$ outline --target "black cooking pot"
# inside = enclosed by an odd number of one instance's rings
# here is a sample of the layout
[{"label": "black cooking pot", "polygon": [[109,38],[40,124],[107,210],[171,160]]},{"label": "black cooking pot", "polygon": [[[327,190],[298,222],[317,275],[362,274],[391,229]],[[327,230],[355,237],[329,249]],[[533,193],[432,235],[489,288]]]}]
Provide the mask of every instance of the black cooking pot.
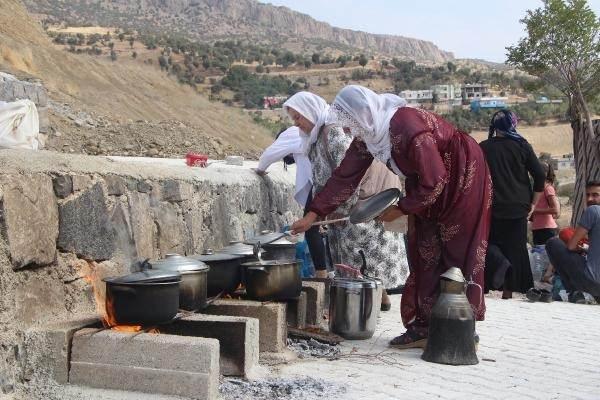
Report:
[{"label": "black cooking pot", "polygon": [[106,296],[105,305],[107,312],[111,314],[116,324],[121,325],[143,325],[143,326],[164,324],[170,322],[177,315],[179,308],[179,285],[182,277],[177,273],[154,271],[143,271],[120,277],[111,277],[103,279],[106,284]]},{"label": "black cooking pot", "polygon": [[245,258],[244,256],[224,253],[216,253],[209,249],[200,254],[189,257],[199,261],[210,267],[207,279],[207,293],[210,298],[220,293],[227,294],[233,293],[239,286],[242,281],[242,273],[240,265]]}]

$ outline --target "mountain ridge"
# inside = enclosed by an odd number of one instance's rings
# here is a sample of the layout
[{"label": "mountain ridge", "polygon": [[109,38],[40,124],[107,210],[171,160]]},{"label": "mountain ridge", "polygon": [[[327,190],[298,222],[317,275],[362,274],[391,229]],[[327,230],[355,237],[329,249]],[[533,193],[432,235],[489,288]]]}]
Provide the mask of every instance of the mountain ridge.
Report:
[{"label": "mountain ridge", "polygon": [[407,37],[373,33],[335,27],[325,22],[319,21],[306,14],[292,10],[287,7],[261,3],[256,0],[138,0],[134,2],[127,0],[73,0],[69,2],[58,0],[24,0],[31,12],[65,20],[70,20],[103,26],[126,27],[136,29],[166,30],[200,40],[241,39],[265,41],[287,47],[301,45],[305,51],[313,51],[326,47],[347,48],[394,57],[404,58],[426,63],[441,63],[455,59],[453,54],[440,49],[432,42]]}]

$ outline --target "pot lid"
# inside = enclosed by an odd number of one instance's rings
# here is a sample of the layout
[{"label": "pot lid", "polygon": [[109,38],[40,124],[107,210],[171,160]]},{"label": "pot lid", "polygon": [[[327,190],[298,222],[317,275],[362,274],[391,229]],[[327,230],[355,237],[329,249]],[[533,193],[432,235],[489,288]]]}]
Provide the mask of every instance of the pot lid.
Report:
[{"label": "pot lid", "polygon": [[441,278],[445,278],[456,282],[466,282],[466,281],[462,272],[459,268],[455,267],[451,267],[444,273],[440,275]]},{"label": "pot lid", "polygon": [[402,196],[402,194],[400,190],[396,188],[390,188],[378,193],[367,199],[356,204],[350,212],[349,219],[352,224],[362,223],[371,221],[380,215],[390,206],[397,203]]},{"label": "pot lid", "polygon": [[153,269],[157,269],[167,271],[173,271],[181,273],[184,273],[200,271],[204,271],[209,269],[209,267],[201,261],[191,258],[187,257],[177,254],[167,254],[164,259],[162,259],[150,262]]},{"label": "pot lid", "polygon": [[264,260],[247,262],[242,264],[243,267],[257,267],[262,266],[266,267],[270,266],[287,265],[297,263],[300,261],[293,259],[284,260],[286,259],[279,259],[277,260]]},{"label": "pot lid", "polygon": [[215,253],[212,249],[207,249],[201,254],[190,256],[192,258],[198,260],[202,262],[209,262],[228,261],[240,259],[244,257],[243,255],[235,254],[229,254],[224,252],[220,253],[219,252]]},{"label": "pot lid", "polygon": [[356,289],[371,288],[376,288],[380,286],[379,280],[371,279],[360,279],[340,278],[336,278],[332,280],[331,286],[346,288]]},{"label": "pot lid", "polygon": [[164,271],[152,270],[144,270],[146,271],[137,272],[117,277],[109,277],[102,280],[106,282],[127,284],[128,283],[159,283],[181,281],[181,275],[177,272]]},{"label": "pot lid", "polygon": [[272,244],[277,244],[273,242],[278,242],[282,240],[288,243],[277,243],[278,244],[292,244],[285,239],[286,233],[281,233],[269,231],[261,231],[261,235],[257,236],[247,239],[244,243],[249,245],[253,245],[259,242],[261,245]]},{"label": "pot lid", "polygon": [[224,253],[236,255],[247,256],[254,256],[254,250],[252,245],[245,244],[240,241],[232,241],[229,245],[219,250],[218,249],[218,253]]}]

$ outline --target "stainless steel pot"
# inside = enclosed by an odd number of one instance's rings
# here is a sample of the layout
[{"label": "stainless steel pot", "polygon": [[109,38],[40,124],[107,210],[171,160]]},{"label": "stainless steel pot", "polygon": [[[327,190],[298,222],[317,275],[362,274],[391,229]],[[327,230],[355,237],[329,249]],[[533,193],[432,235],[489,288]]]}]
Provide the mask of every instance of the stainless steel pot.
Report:
[{"label": "stainless steel pot", "polygon": [[[223,253],[241,256],[245,257],[244,258],[243,262],[257,261],[264,256],[264,251],[260,248],[256,250],[254,245],[245,244],[241,241],[230,241],[229,245],[217,251],[219,253]],[[254,253],[258,250],[257,254]]]},{"label": "stainless steel pot", "polygon": [[381,303],[382,293],[382,286],[381,282],[375,279],[343,279],[339,278],[332,281],[330,291],[329,316],[329,321],[330,331],[350,340],[363,339],[367,339],[372,337],[375,331]]},{"label": "stainless steel pot", "polygon": [[296,298],[300,296],[302,288],[301,275],[301,266],[299,262],[295,260],[270,260],[264,261],[252,262],[241,264],[245,271],[246,291],[249,298],[261,301],[284,300]]},{"label": "stainless steel pot", "polygon": [[165,259],[149,262],[153,269],[175,272],[181,273],[181,282],[179,288],[179,307],[185,310],[195,311],[205,308],[207,297],[207,276],[209,268],[206,264],[198,260],[186,257],[176,254],[167,254]]},{"label": "stainless steel pot", "polygon": [[280,233],[269,231],[262,231],[260,235],[247,240],[244,244],[251,245],[259,245],[265,252],[260,259],[264,260],[292,260],[296,259],[296,243],[293,242],[287,239],[285,233]]}]

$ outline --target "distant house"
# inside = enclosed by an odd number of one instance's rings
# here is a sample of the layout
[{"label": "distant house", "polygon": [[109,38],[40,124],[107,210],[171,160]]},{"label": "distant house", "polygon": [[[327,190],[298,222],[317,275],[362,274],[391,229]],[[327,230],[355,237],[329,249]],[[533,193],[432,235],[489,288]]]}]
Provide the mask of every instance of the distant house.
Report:
[{"label": "distant house", "polygon": [[403,98],[410,104],[432,103],[433,97],[433,90],[404,90],[399,93],[399,96]]},{"label": "distant house", "polygon": [[562,157],[552,157],[551,162],[552,165],[555,170],[575,169],[575,162],[574,157],[571,153],[567,155],[563,155]]},{"label": "distant house", "polygon": [[464,84],[461,88],[461,97],[467,99],[476,99],[483,98],[491,96],[490,87],[488,84]]},{"label": "distant house", "polygon": [[561,99],[549,99],[546,97],[540,97],[535,101],[537,105],[538,104],[559,104],[563,103],[563,100]]},{"label": "distant house", "polygon": [[508,98],[504,97],[481,97],[483,98],[476,99],[471,102],[471,111],[477,111],[480,109],[492,109],[507,108],[507,102]]},{"label": "distant house", "polygon": [[281,107],[282,103],[286,101],[288,97],[286,96],[269,96],[263,98],[263,103],[264,109],[269,109],[274,108]]},{"label": "distant house", "polygon": [[445,84],[440,84],[438,85],[434,85],[430,88],[437,97],[438,103],[443,103],[447,102],[450,103],[455,103],[457,100],[459,106],[461,103],[461,85]]}]

